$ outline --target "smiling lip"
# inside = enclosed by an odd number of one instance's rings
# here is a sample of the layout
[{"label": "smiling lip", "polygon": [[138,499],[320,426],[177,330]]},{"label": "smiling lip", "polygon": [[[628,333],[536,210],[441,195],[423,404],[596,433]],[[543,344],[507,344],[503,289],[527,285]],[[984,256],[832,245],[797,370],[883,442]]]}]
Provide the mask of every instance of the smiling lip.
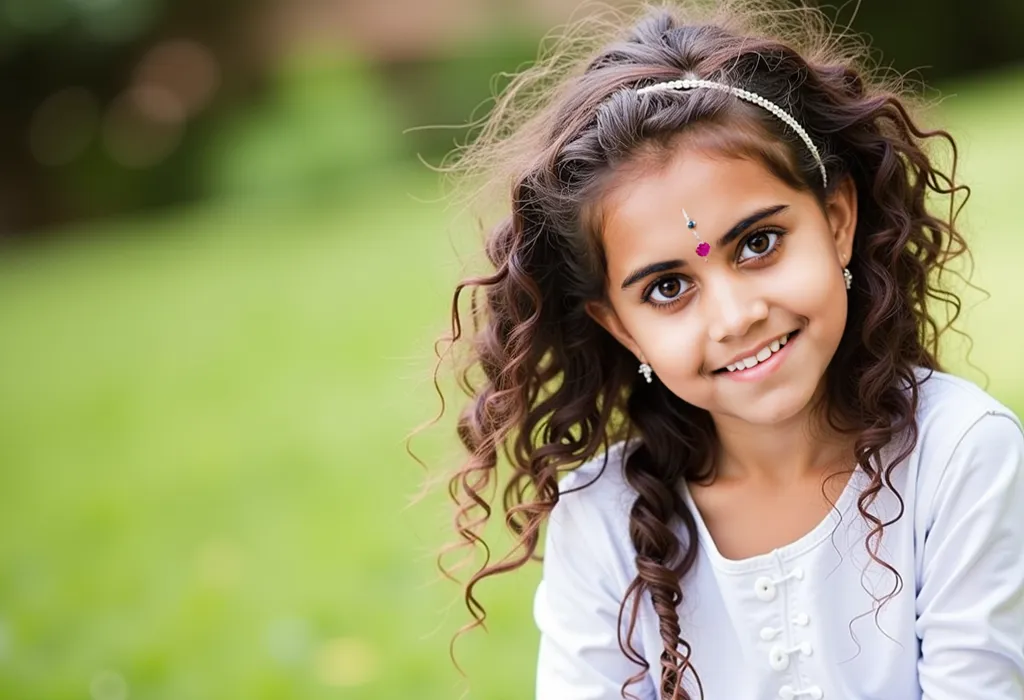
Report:
[{"label": "smiling lip", "polygon": [[721,370],[715,373],[731,380],[742,381],[757,381],[766,377],[776,370],[788,356],[792,345],[799,337],[798,332],[791,332],[786,345],[782,346],[779,351],[775,352],[767,359],[750,368],[733,371]]},{"label": "smiling lip", "polygon": [[734,365],[738,364],[742,365],[743,360],[748,357],[756,356],[758,352],[767,347],[770,343],[780,339],[784,336],[788,336],[798,331],[792,331],[782,334],[771,340],[765,342],[747,351],[740,353],[726,364],[719,368],[716,372],[727,371],[727,365]]}]

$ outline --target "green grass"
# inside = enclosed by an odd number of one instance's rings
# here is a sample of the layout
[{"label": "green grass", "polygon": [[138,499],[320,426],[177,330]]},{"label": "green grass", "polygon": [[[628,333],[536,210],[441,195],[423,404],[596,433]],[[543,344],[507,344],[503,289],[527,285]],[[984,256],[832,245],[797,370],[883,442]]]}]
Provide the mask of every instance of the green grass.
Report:
[{"label": "green grass", "polygon": [[[335,698],[456,698],[463,689],[447,658],[448,637],[467,619],[454,585],[436,582],[432,552],[448,538],[448,509],[438,497],[406,509],[423,473],[404,453],[403,436],[437,408],[429,382],[431,341],[444,327],[451,285],[458,275],[442,207],[413,200],[436,195],[432,177],[401,172],[367,182],[356,197],[311,207],[280,203],[209,206],[70,231],[54,242],[5,251],[0,260],[0,645],[0,697],[28,699]],[[1015,367],[1023,348],[1016,267],[1024,255],[1017,219],[1016,166],[1024,157],[1012,113],[1024,89],[1024,74],[1016,73],[967,90],[944,105],[944,115],[963,146],[963,178],[975,188],[964,224],[976,251],[976,278],[994,297],[967,316],[966,327],[976,338],[974,361],[990,376],[989,390],[1019,411],[1024,407],[1024,378]],[[473,681],[471,697],[499,700],[531,696],[536,642],[530,607],[537,568],[483,586],[492,633],[473,632],[457,650]],[[455,444],[444,430],[435,430],[420,442],[435,461]]]}]

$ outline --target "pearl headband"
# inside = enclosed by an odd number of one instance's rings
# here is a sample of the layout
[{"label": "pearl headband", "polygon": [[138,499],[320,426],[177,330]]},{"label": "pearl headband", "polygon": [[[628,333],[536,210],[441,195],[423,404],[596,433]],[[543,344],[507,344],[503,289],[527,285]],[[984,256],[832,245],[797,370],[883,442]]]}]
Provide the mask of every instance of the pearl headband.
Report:
[{"label": "pearl headband", "polygon": [[703,87],[730,93],[739,98],[757,105],[769,111],[788,125],[805,143],[815,160],[821,173],[823,186],[827,187],[827,177],[826,170],[819,152],[804,128],[788,113],[776,104],[752,92],[713,81],[697,79],[682,79],[654,84],[641,88],[636,91],[638,95],[654,92],[676,90],[684,90]]}]

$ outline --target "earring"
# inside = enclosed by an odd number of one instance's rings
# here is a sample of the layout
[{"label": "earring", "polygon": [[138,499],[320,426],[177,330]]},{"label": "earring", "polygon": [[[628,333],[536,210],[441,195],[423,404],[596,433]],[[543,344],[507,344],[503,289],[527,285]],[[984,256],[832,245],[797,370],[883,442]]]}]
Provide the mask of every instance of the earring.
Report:
[{"label": "earring", "polygon": [[851,289],[852,285],[853,277],[851,273],[848,268],[844,267],[843,270],[843,274],[845,282],[846,288],[847,290]]},{"label": "earring", "polygon": [[648,384],[652,383],[652,368],[647,362],[642,362],[639,367],[638,373],[643,375],[645,379]]}]

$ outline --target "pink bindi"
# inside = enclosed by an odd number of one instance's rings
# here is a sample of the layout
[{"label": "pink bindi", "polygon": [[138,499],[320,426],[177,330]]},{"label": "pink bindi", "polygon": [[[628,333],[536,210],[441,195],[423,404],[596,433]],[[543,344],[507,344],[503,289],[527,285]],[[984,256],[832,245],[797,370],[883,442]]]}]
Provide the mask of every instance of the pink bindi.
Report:
[{"label": "pink bindi", "polygon": [[697,224],[693,219],[692,220],[683,208],[682,210],[683,215],[687,218],[687,228],[691,230],[699,242],[696,251],[697,255],[706,260],[711,248],[709,243],[702,241],[698,233],[694,230]]}]

